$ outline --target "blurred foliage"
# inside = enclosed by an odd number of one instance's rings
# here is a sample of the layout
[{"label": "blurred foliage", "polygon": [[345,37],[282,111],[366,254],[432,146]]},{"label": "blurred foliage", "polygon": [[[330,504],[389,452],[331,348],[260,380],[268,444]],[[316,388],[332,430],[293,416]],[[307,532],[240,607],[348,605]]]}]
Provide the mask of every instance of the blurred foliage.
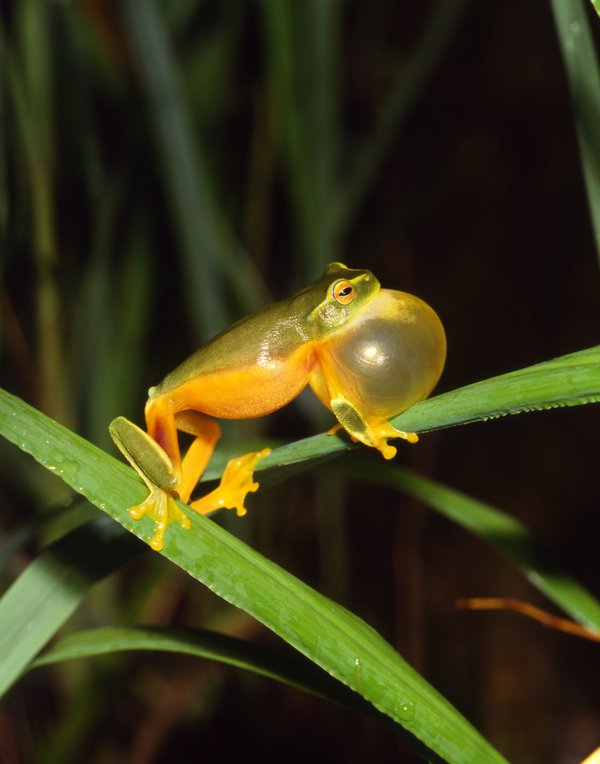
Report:
[{"label": "blurred foliage", "polygon": [[[371,268],[385,285],[421,295],[444,319],[450,342],[444,390],[597,344],[599,335],[597,262],[588,201],[593,213],[594,151],[579,118],[598,114],[598,93],[588,88],[584,110],[574,110],[573,68],[563,68],[560,16],[547,0],[393,2],[245,0],[0,1],[0,370],[2,385],[101,446],[108,446],[106,423],[119,413],[141,420],[146,390],[212,333],[272,298],[289,294],[318,275],[330,259]],[[291,480],[258,496],[246,521],[222,520],[264,554],[369,621],[511,761],[577,762],[597,744],[599,650],[508,614],[457,614],[453,603],[459,596],[518,596],[544,604],[517,570],[459,527],[391,489],[325,477]],[[0,761],[185,761],[238,755],[299,762],[316,751],[335,760],[413,761],[414,752],[376,722],[269,681],[193,658],[144,654],[62,664],[30,674],[15,687],[0,711]],[[415,469],[509,512],[529,527],[564,568],[598,594],[597,407],[582,407],[433,433],[398,458]],[[139,623],[196,626],[269,645],[276,640],[250,617],[231,608],[158,555],[144,554],[92,590],[69,623],[69,629]],[[44,545],[93,516],[62,484],[2,441],[0,448],[0,576],[7,587]],[[265,422],[237,424],[226,433],[230,443],[264,434],[290,441],[330,424],[308,396]],[[588,41],[586,72],[597,77],[598,20],[589,4],[565,0]]]}]

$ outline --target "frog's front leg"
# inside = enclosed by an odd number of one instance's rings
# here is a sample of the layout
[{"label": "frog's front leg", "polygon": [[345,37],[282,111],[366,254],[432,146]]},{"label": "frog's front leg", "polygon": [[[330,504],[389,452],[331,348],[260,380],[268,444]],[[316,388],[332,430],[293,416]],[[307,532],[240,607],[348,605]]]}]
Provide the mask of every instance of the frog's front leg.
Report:
[{"label": "frog's front leg", "polygon": [[384,416],[375,416],[368,411],[368,406],[365,402],[366,411],[361,410],[344,394],[344,390],[354,390],[354,400],[360,400],[361,396],[355,379],[349,374],[345,375],[332,361],[326,353],[319,356],[319,362],[312,371],[309,382],[318,397],[335,415],[339,424],[330,429],[328,434],[333,434],[342,426],[352,439],[378,449],[386,459],[392,459],[397,452],[396,448],[388,444],[388,439],[403,438],[412,443],[418,442],[418,437],[415,433],[396,430]]},{"label": "frog's front leg", "polygon": [[378,419],[368,420],[345,398],[339,394],[330,400],[331,409],[340,423],[352,438],[377,449],[381,452],[385,459],[391,459],[396,455],[397,449],[393,446],[389,445],[387,441],[392,438],[402,438],[411,443],[418,442],[418,436],[414,433],[397,430],[385,419]]},{"label": "frog's front leg", "polygon": [[137,521],[147,514],[154,522],[154,533],[149,542],[150,546],[157,551],[162,549],[165,530],[171,522],[179,522],[185,529],[190,527],[190,521],[178,506],[175,500],[176,492],[179,481],[178,470],[179,465],[174,463],[164,449],[148,434],[124,417],[119,417],[111,422],[109,429],[112,439],[130,464],[136,471],[149,489],[149,495],[143,502],[129,509],[129,515]]}]

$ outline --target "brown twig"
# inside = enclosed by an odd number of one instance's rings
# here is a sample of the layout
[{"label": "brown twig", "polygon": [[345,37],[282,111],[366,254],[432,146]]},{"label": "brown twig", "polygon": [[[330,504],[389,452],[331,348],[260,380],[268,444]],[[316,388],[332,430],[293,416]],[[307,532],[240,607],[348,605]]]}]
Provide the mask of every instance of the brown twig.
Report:
[{"label": "brown twig", "polygon": [[600,631],[585,626],[568,619],[556,616],[530,604],[514,598],[466,598],[457,600],[456,605],[458,609],[483,610],[509,610],[520,613],[550,628],[593,641],[600,642]]}]

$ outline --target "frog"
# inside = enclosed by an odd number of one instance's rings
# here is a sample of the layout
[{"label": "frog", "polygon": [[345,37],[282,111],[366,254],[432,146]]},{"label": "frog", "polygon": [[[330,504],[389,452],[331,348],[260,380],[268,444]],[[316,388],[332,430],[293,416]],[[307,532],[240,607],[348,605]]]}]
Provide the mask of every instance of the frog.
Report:
[{"label": "frog", "polygon": [[[338,421],[328,434],[344,429],[352,440],[378,450],[386,460],[395,457],[397,448],[387,441],[400,438],[414,444],[418,439],[416,433],[397,430],[388,420],[429,396],[440,378],[446,359],[446,335],[440,318],[424,300],[405,292],[383,288],[371,271],[330,262],[320,278],[291,297],[277,301],[236,322],[202,346],[149,391],[145,409],[146,431],[121,415],[108,425],[112,440],[149,489],[147,499],[128,510],[134,520],[147,516],[155,523],[149,545],[159,552],[163,547],[166,528],[174,522],[189,530],[192,522],[177,504],[177,499],[187,504],[222,435],[218,419],[245,419],[266,416],[293,401],[308,385]],[[239,517],[246,514],[246,496],[259,488],[253,474],[258,463],[271,452],[267,447],[228,461],[218,487],[188,505],[202,516],[224,508],[234,510]],[[194,437],[183,459],[179,443],[180,432]]]}]

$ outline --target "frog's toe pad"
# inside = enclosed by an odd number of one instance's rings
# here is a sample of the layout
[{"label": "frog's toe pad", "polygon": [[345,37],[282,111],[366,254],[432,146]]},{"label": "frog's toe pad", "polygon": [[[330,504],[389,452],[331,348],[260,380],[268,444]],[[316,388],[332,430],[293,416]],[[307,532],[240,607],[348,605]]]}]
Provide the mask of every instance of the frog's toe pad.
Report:
[{"label": "frog's toe pad", "polygon": [[202,515],[221,508],[235,509],[238,516],[244,516],[247,511],[244,505],[244,501],[247,493],[254,492],[259,488],[259,483],[253,480],[253,471],[257,462],[269,454],[271,449],[264,449],[259,452],[253,452],[229,461],[223,474],[220,485],[214,490],[205,496],[191,503],[191,507]]},{"label": "frog's toe pad", "polygon": [[393,459],[397,452],[395,447],[388,444],[388,439],[401,438],[405,439],[408,443],[416,443],[419,439],[417,433],[398,430],[392,426],[389,422],[386,421],[374,426],[371,430],[372,444],[380,451],[386,460]]}]

